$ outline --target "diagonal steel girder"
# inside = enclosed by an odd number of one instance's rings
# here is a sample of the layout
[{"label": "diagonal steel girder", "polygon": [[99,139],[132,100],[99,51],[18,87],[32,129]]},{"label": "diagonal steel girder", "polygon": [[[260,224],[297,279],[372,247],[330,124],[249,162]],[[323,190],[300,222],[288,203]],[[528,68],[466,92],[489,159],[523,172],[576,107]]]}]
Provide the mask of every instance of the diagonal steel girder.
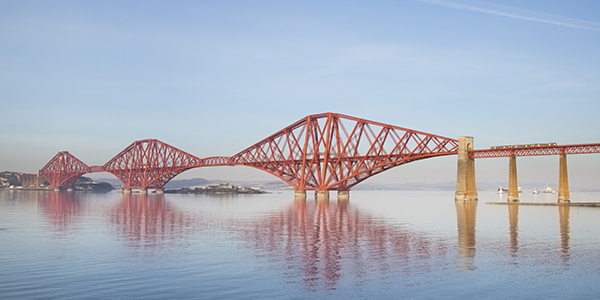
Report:
[{"label": "diagonal steel girder", "polygon": [[334,113],[324,113],[307,116],[231,157],[231,164],[249,166],[266,171],[278,177],[296,189],[332,190],[330,189],[347,190],[370,177],[397,166],[421,159],[446,155],[456,154],[458,149],[458,140],[386,124]]}]

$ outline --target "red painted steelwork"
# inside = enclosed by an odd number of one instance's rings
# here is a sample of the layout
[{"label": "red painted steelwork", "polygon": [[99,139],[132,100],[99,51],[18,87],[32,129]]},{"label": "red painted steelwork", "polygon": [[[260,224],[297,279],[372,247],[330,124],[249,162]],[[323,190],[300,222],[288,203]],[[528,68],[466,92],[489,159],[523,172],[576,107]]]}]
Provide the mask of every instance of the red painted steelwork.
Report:
[{"label": "red painted steelwork", "polygon": [[120,153],[103,165],[103,170],[111,173],[121,180],[124,187],[129,188],[162,188],[166,183],[179,174],[189,169],[196,167],[205,165],[201,159],[155,139],[148,139],[134,142]]},{"label": "red painted steelwork", "polygon": [[485,158],[500,157],[523,156],[538,156],[549,155],[572,154],[577,154],[600,153],[600,143],[596,144],[586,144],[564,145],[533,147],[527,147],[503,149],[491,149],[475,150],[469,151],[469,158]]},{"label": "red painted steelwork", "polygon": [[161,188],[174,177],[191,168],[207,166],[241,165],[254,167],[273,174],[296,189],[336,190],[347,190],[370,177],[397,166],[421,159],[458,153],[458,141],[453,139],[335,113],[322,113],[308,116],[231,157],[210,157],[201,159],[155,139],[140,140],[133,143],[102,166],[89,167],[65,152],[59,153],[44,169],[44,174],[54,186],[72,186],[77,178],[87,172],[109,172],[119,178],[125,188]]},{"label": "red painted steelwork", "polygon": [[103,166],[90,166],[89,168],[89,172],[104,172]]},{"label": "red painted steelwork", "polygon": [[217,156],[219,157],[210,157],[201,159],[201,164],[197,166],[199,167],[206,166],[223,166],[232,165],[231,162],[231,158],[229,157]]},{"label": "red painted steelwork", "polygon": [[[125,188],[161,188],[174,177],[191,168],[209,166],[242,165],[264,170],[278,177],[295,189],[322,190],[347,190],[370,177],[394,167],[418,160],[439,156],[457,154],[458,140],[335,113],[323,113],[308,116],[298,121],[231,157],[210,157],[201,159],[155,139],[140,140],[135,142],[102,166],[88,166],[67,152],[60,152],[39,171],[56,188],[72,187],[80,176],[89,172],[110,172],[120,179]],[[477,150],[469,151],[470,158],[600,153],[600,144],[570,145]]]},{"label": "red painted steelwork", "polygon": [[88,172],[90,167],[66,151],[62,151],[53,157],[39,172],[42,175],[47,179],[53,188],[73,188],[75,183],[79,177]]},{"label": "red painted steelwork", "polygon": [[231,164],[250,166],[266,171],[278,177],[296,189],[321,190],[347,190],[370,177],[397,166],[421,159],[452,154],[457,154],[458,144],[457,140],[335,113],[322,113],[308,116],[231,157]]}]

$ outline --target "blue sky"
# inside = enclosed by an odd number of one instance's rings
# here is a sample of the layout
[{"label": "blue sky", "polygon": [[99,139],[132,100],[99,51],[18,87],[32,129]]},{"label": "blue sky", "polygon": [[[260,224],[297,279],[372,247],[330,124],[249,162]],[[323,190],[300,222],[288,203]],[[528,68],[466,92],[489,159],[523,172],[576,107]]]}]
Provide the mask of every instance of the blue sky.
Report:
[{"label": "blue sky", "polygon": [[[102,165],[136,139],[156,138],[198,156],[232,155],[307,115],[332,111],[450,137],[474,135],[476,148],[487,148],[491,145],[542,142],[569,144],[600,142],[600,1],[537,1],[394,0],[387,1],[0,1],[0,169],[35,172],[59,151],[67,150],[90,165]],[[372,181],[446,181],[455,180],[455,156],[408,164],[377,176]],[[600,155],[569,156],[571,186],[600,187]],[[519,158],[519,181],[557,182],[558,157]],[[270,175],[244,167],[195,169],[179,176],[231,179],[271,179]],[[477,161],[478,181],[507,181],[508,159]]]}]

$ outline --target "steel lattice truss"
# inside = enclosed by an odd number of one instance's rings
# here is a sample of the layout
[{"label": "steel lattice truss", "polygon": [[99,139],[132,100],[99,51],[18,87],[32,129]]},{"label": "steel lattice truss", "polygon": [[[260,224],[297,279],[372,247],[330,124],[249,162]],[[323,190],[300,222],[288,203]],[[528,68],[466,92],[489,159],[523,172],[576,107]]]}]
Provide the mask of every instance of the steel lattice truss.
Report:
[{"label": "steel lattice truss", "polygon": [[103,165],[103,170],[111,173],[121,180],[124,187],[150,188],[162,188],[166,183],[179,174],[191,168],[204,165],[203,160],[169,145],[153,138],[134,142],[120,153]]},{"label": "steel lattice truss", "polygon": [[458,145],[457,140],[339,114],[325,113],[308,116],[231,157],[231,164],[250,166],[266,171],[278,177],[296,189],[336,190],[347,190],[370,177],[397,166],[421,159],[457,153]]},{"label": "steel lattice truss", "polygon": [[600,144],[580,144],[576,145],[559,145],[553,146],[531,147],[526,147],[502,149],[493,149],[475,150],[469,151],[469,158],[485,158],[500,157],[523,156],[538,156],[549,155],[572,154],[579,154],[600,153]]},{"label": "steel lattice truss", "polygon": [[[210,157],[201,159],[155,139],[136,141],[102,166],[88,166],[67,152],[60,152],[39,171],[54,187],[72,187],[80,176],[89,172],[110,172],[120,179],[125,188],[161,188],[174,177],[191,168],[207,166],[240,165],[261,169],[278,177],[295,189],[336,190],[347,190],[370,177],[394,167],[418,160],[438,156],[457,154],[458,146],[457,140],[380,123],[334,113],[326,113],[308,116],[287,127],[231,157]],[[600,144],[571,145],[477,150],[469,151],[470,158],[600,153]]]},{"label": "steel lattice truss", "polygon": [[39,171],[40,175],[43,175],[53,187],[73,188],[75,183],[79,177],[88,172],[90,167],[65,150],[56,155]]},{"label": "steel lattice truss", "polygon": [[198,167],[207,166],[221,166],[232,165],[231,162],[231,157],[217,156],[215,157],[209,157],[201,159],[201,162],[199,166],[198,164]]}]

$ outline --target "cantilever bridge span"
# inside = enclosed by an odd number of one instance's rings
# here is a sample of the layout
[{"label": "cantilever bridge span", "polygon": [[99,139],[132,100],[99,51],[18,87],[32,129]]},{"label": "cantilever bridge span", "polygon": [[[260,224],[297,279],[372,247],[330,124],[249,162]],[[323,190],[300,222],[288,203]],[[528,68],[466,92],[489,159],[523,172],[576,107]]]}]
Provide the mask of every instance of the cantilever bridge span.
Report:
[{"label": "cantilever bridge span", "polygon": [[122,182],[124,189],[138,188],[144,191],[150,188],[162,189],[166,183],[182,172],[196,167],[233,165],[248,166],[263,170],[279,178],[301,193],[310,190],[324,191],[333,190],[344,192],[370,177],[394,167],[422,159],[453,154],[457,154],[458,140],[335,113],[322,113],[308,116],[300,120],[230,157],[216,157],[200,158],[155,139],[142,140],[134,142],[102,166],[89,166],[67,152],[60,152],[40,170],[40,174],[46,177],[55,189],[72,187],[76,180],[85,173],[94,172],[110,172]]},{"label": "cantilever bridge span", "polygon": [[295,189],[297,194],[306,195],[306,190],[313,190],[326,196],[329,190],[338,190],[338,197],[346,195],[350,189],[370,177],[403,164],[434,157],[458,154],[456,200],[477,200],[474,158],[510,157],[509,178],[509,201],[518,201],[515,156],[560,155],[559,202],[569,202],[566,158],[567,154],[600,153],[600,144],[560,145],[498,149],[473,150],[473,137],[459,137],[458,140],[381,123],[335,113],[323,113],[308,116],[296,122],[230,157],[223,156],[200,158],[155,139],[135,141],[102,166],[89,166],[67,152],[60,152],[40,170],[39,174],[45,176],[55,189],[72,188],[77,179],[85,173],[96,172],[110,172],[120,180],[125,192],[135,188],[145,192],[151,187],[162,193],[163,187],[176,176],[192,168],[212,166],[248,166],[265,171],[279,178]]}]

